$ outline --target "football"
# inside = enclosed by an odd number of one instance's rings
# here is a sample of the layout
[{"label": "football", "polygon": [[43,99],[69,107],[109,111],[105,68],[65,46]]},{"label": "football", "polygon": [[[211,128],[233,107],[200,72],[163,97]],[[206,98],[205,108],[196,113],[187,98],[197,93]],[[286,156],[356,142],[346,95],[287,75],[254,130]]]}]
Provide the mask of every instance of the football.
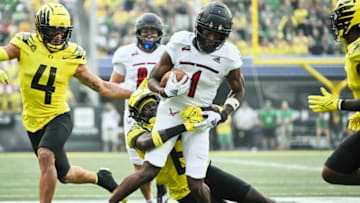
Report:
[{"label": "football", "polygon": [[176,74],[177,81],[180,81],[183,77],[187,77],[188,78],[187,74],[182,70],[180,69],[176,69],[174,68],[164,74],[160,82],[160,86],[163,87],[165,87],[170,74],[172,72]]}]

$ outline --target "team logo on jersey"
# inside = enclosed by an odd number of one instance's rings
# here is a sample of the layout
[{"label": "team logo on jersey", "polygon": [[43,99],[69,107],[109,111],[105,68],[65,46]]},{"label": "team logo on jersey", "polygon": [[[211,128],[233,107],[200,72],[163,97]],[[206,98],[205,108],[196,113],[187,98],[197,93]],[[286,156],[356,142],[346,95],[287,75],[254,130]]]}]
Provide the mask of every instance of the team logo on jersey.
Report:
[{"label": "team logo on jersey", "polygon": [[216,57],[212,59],[214,60],[214,61],[220,64],[220,57]]},{"label": "team logo on jersey", "polygon": [[181,51],[190,51],[191,49],[189,45],[187,46],[183,47],[182,46]]},{"label": "team logo on jersey", "polygon": [[139,53],[140,52],[136,51],[130,55],[133,56],[139,55]]},{"label": "team logo on jersey", "polygon": [[180,112],[178,111],[173,111],[172,108],[169,108],[169,114],[172,116],[174,116]]},{"label": "team logo on jersey", "polygon": [[30,48],[32,52],[35,52],[37,48],[37,46],[35,45],[31,45]]}]

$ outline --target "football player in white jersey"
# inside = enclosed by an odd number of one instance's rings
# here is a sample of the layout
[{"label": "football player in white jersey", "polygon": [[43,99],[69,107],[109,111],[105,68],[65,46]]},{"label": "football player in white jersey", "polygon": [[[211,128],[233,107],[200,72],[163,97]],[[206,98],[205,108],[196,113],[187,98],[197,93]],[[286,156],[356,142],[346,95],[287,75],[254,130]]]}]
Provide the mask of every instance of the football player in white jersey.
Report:
[{"label": "football player in white jersey", "polygon": [[[147,78],[153,68],[160,58],[165,49],[165,46],[160,44],[163,34],[163,23],[160,17],[153,13],[145,13],[137,19],[135,27],[137,42],[127,45],[118,48],[114,54],[112,61],[113,63],[113,71],[109,82],[122,83],[122,86],[134,92],[144,79]],[[135,150],[126,144],[126,146],[130,161],[133,165],[135,171],[139,169],[143,163],[143,160],[138,155]],[[128,100],[127,98],[125,101],[125,108],[123,120],[125,136],[127,135],[130,127],[134,121],[133,119],[129,117]],[[140,189],[146,201],[150,203],[152,199],[151,182],[141,185]],[[160,187],[158,192],[160,192]]]},{"label": "football player in white jersey", "polygon": [[[225,78],[228,83],[231,91],[225,102],[223,111],[219,112],[209,111],[204,112],[205,119],[202,124],[203,128],[196,131],[182,133],[183,152],[186,163],[186,174],[190,190],[198,202],[211,202],[209,189],[203,181],[206,171],[206,164],[208,160],[209,144],[209,129],[226,120],[228,115],[238,108],[244,93],[244,79],[241,73],[242,60],[238,49],[232,44],[225,41],[231,32],[232,22],[232,14],[225,4],[218,2],[209,2],[199,13],[195,22],[195,32],[180,31],[174,34],[166,46],[166,50],[158,63],[151,73],[149,79],[149,87],[152,91],[160,93],[165,99],[160,102],[155,123],[154,130],[161,130],[184,122],[178,112],[188,105],[199,106],[207,106],[211,105],[216,95],[217,90]],[[146,152],[145,161],[141,169],[124,179],[114,192],[109,202],[116,202],[122,199],[142,185],[152,180],[164,165],[167,157],[179,136],[177,136],[165,142],[161,147]],[[181,69],[186,72],[190,79],[186,81],[177,81],[174,74],[170,75],[165,87],[160,87],[159,82],[164,74],[173,68]]]}]

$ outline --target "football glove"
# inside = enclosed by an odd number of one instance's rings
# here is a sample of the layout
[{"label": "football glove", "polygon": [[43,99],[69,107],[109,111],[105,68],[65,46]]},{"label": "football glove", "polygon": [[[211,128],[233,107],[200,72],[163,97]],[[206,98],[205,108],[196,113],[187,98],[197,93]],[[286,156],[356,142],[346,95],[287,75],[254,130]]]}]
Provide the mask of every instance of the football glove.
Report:
[{"label": "football glove", "polygon": [[201,107],[189,106],[185,108],[180,112],[180,116],[183,118],[184,122],[184,125],[187,131],[193,131],[199,129],[199,126],[200,124],[204,119],[202,115]]},{"label": "football glove", "polygon": [[183,94],[188,91],[188,90],[190,86],[190,82],[189,78],[184,76],[180,81],[177,81],[176,74],[174,73],[170,73],[168,80],[164,89],[164,92],[165,94],[168,98],[171,97],[177,96]]},{"label": "football glove", "polygon": [[0,70],[0,84],[8,84],[8,75],[4,72],[6,71]]},{"label": "football glove", "polygon": [[199,127],[210,128],[216,127],[219,124],[223,122],[227,119],[227,113],[223,111],[220,112],[211,110],[207,110],[202,112],[202,116],[204,117],[204,121],[202,122],[198,125]]},{"label": "football glove", "polygon": [[330,93],[323,87],[321,87],[320,90],[322,94],[323,95],[317,96],[319,95],[312,95],[308,96],[308,98],[309,108],[314,112],[321,112],[336,111],[338,110],[339,100],[339,99]]},{"label": "football glove", "polygon": [[348,128],[353,131],[359,131],[360,129],[360,112],[357,112],[355,113],[349,117],[349,121]]}]

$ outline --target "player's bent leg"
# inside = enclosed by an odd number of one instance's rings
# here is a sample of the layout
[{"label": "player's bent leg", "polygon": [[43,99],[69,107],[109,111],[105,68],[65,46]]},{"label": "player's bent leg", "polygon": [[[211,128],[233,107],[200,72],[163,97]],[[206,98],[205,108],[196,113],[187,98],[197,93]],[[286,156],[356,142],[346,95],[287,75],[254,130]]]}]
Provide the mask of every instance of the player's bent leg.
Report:
[{"label": "player's bent leg", "polygon": [[265,196],[256,190],[255,188],[251,187],[245,197],[244,202],[251,203],[275,203],[275,201]]},{"label": "player's bent leg", "polygon": [[37,151],[37,155],[39,163],[40,171],[41,172],[40,177],[39,192],[40,190],[40,202],[43,203],[50,203],[52,200],[55,190],[57,179],[57,174],[55,166],[55,156],[53,152],[49,149],[40,147]]},{"label": "player's bent leg", "polygon": [[322,176],[323,180],[331,184],[351,185],[360,185],[360,173],[359,169],[356,170],[352,173],[347,174],[343,173],[337,172],[325,166],[324,167],[322,172]]},{"label": "player's bent leg", "polygon": [[187,175],[187,179],[189,187],[197,202],[200,203],[210,203],[211,201],[210,190],[208,186],[204,183],[203,179],[195,179],[188,176]]},{"label": "player's bent leg", "polygon": [[330,156],[325,163],[322,173],[322,178],[327,182],[332,184],[353,185],[360,185],[360,173],[359,169],[360,163],[360,156],[353,156],[360,153],[360,147],[359,149],[360,141],[360,132],[356,132],[343,141]]},{"label": "player's bent leg", "polygon": [[140,169],[129,176],[126,177],[117,187],[113,192],[113,193],[109,200],[109,203],[116,203],[121,200],[125,198],[137,189],[144,184],[149,182],[155,178],[155,177],[159,172],[161,168],[156,167],[152,165],[147,161],[146,160]]},{"label": "player's bent leg", "polygon": [[[146,183],[140,187],[141,193],[142,193],[144,197],[147,202],[152,202],[152,194],[151,185],[151,181],[147,183]],[[135,171],[140,170],[141,166],[141,165],[134,164],[134,169]]]}]

